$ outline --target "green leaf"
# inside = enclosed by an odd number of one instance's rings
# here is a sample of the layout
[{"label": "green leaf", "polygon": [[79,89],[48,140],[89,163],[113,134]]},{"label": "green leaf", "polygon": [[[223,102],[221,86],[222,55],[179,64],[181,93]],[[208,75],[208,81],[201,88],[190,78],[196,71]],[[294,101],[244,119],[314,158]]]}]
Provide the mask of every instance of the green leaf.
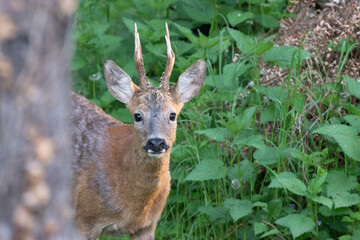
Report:
[{"label": "green leaf", "polygon": [[272,62],[278,65],[283,69],[287,69],[291,64],[293,57],[296,62],[299,58],[301,61],[312,55],[311,53],[302,49],[300,49],[294,46],[275,46],[270,49],[263,54],[263,59],[266,61]]},{"label": "green leaf", "polygon": [[202,181],[209,180],[220,179],[225,177],[227,173],[227,169],[222,161],[215,159],[205,159],[207,160],[202,160],[195,168],[185,179],[185,181]]},{"label": "green leaf", "polygon": [[190,42],[196,46],[198,46],[198,38],[193,34],[191,30],[178,24],[174,23],[172,23],[183,35],[187,37]]},{"label": "green leaf", "polygon": [[281,172],[274,178],[272,180],[269,186],[269,188],[285,188],[291,192],[298,195],[305,196],[307,195],[306,188],[305,184],[297,178],[295,174],[291,172]]},{"label": "green leaf", "polygon": [[243,74],[249,67],[250,66],[246,66],[246,64],[247,63],[239,61],[241,62],[237,62],[226,64],[223,68],[223,73],[222,75],[223,79],[221,79],[225,82],[224,84],[229,90],[233,90],[235,86],[236,87],[237,87],[239,83],[239,81],[237,78]]},{"label": "green leaf", "polygon": [[183,41],[177,40],[172,40],[171,43],[174,51],[176,55],[182,56],[182,55],[186,53],[194,47],[191,43]]},{"label": "green leaf", "polygon": [[271,104],[267,106],[261,111],[260,112],[260,123],[264,124],[264,123],[278,120],[279,118],[279,112],[276,107],[274,103]]},{"label": "green leaf", "polygon": [[347,207],[355,205],[360,203],[360,196],[357,194],[343,193],[345,194],[339,195],[335,195],[334,194],[333,199],[335,207],[336,208]]},{"label": "green leaf", "polygon": [[242,22],[243,22],[248,19],[252,19],[254,16],[255,15],[251,12],[250,12],[232,11],[227,14],[227,17],[230,24],[234,26]]},{"label": "green leaf", "polygon": [[354,221],[355,220],[348,216],[343,216],[341,221],[344,222],[353,223]]},{"label": "green leaf", "polygon": [[321,172],[315,178],[310,181],[308,189],[310,194],[313,195],[315,195],[322,191],[322,187],[325,181],[327,176],[327,172]]},{"label": "green leaf", "polygon": [[356,106],[350,103],[343,103],[342,106],[343,107],[347,110],[349,114],[354,114],[360,116],[360,108],[359,104],[358,106]]},{"label": "green leaf", "polygon": [[254,229],[255,235],[256,235],[266,232],[268,230],[268,226],[265,224],[261,222],[260,223],[256,222],[254,224]]},{"label": "green leaf", "polygon": [[292,102],[294,109],[295,110],[299,112],[300,113],[302,113],[304,109],[305,105],[305,95],[299,94],[297,95],[296,95],[292,98]]},{"label": "green leaf", "polygon": [[103,105],[105,105],[105,106],[110,104],[116,100],[109,92],[110,91],[105,91],[103,95],[100,99]]},{"label": "green leaf", "polygon": [[226,208],[222,207],[204,206],[202,206],[198,208],[199,212],[200,212],[209,216],[211,222],[213,222],[224,223],[226,218],[227,210]]},{"label": "green leaf", "polygon": [[314,221],[310,218],[306,216],[299,214],[290,214],[286,216],[275,221],[275,223],[283,226],[288,227],[294,239],[303,234],[307,232],[310,232],[315,226],[315,225]]},{"label": "green leaf", "polygon": [[349,123],[350,123],[351,126],[356,129],[359,134],[360,130],[360,116],[354,115],[348,115],[344,117],[345,120]]},{"label": "green leaf", "polygon": [[246,159],[242,161],[241,160],[240,164],[234,164],[234,165],[230,170],[228,174],[229,179],[232,180],[237,179],[241,179],[242,182],[246,182],[251,180],[250,179],[251,177],[254,172],[254,168],[252,164],[249,160]]},{"label": "green leaf", "polygon": [[353,213],[353,211],[349,208],[347,207],[343,208],[331,209],[326,206],[321,206],[319,209],[319,211],[322,215],[326,217],[335,216],[349,215]]},{"label": "green leaf", "polygon": [[344,235],[342,236],[341,236],[337,239],[340,240],[352,240],[352,239],[351,235]]},{"label": "green leaf", "polygon": [[330,172],[329,171],[327,178],[326,177],[327,187],[327,192],[328,196],[331,196],[344,195],[350,191],[351,190],[355,189],[359,184],[355,176],[347,176],[345,172],[340,170],[334,170]]},{"label": "green leaf", "polygon": [[257,55],[260,55],[264,53],[270,49],[274,46],[274,43],[270,42],[267,41],[269,40],[265,40],[258,42],[253,46],[252,47],[251,52]]},{"label": "green leaf", "polygon": [[269,147],[265,147],[263,148],[257,149],[254,153],[254,158],[260,165],[264,165],[265,166],[273,164],[278,163],[278,161],[283,159],[286,157],[288,149],[284,148]]},{"label": "green leaf", "polygon": [[281,199],[274,199],[276,200],[271,200],[268,205],[268,210],[267,208],[268,215],[268,219],[277,219],[280,215],[281,214],[283,205]]},{"label": "green leaf", "polygon": [[281,104],[285,102],[288,96],[287,90],[286,89],[282,87],[276,86],[267,87],[261,86],[259,89],[260,93],[262,93],[264,94],[274,102],[277,103],[281,103]]},{"label": "green leaf", "polygon": [[357,182],[357,178],[354,176],[348,176],[342,171],[338,170],[334,170],[329,173],[326,180],[327,184],[327,195],[333,198],[335,208],[346,207],[354,205],[360,203],[360,196],[356,194],[351,194],[350,191],[358,187],[359,183]]},{"label": "green leaf", "polygon": [[229,122],[222,122],[221,124],[225,127],[230,131],[234,133],[236,133],[248,127],[252,122],[254,113],[255,113],[256,109],[255,105],[254,107],[247,108],[245,111],[240,114],[236,116],[232,116],[232,114],[230,113],[228,114]]},{"label": "green leaf", "polygon": [[237,145],[242,145],[251,146],[260,149],[262,149],[266,147],[264,143],[264,139],[262,135],[258,134],[256,135],[252,135],[248,137],[244,138],[241,138],[234,141],[234,144]]},{"label": "green leaf", "polygon": [[359,229],[355,231],[352,237],[352,240],[356,240],[360,239],[360,229]]},{"label": "green leaf", "polygon": [[316,202],[326,206],[330,209],[331,209],[333,205],[333,201],[329,198],[327,198],[323,196],[315,196],[311,197],[312,200]]},{"label": "green leaf", "polygon": [[351,95],[356,97],[359,98],[360,98],[360,82],[354,79],[349,77],[343,76],[343,79]]},{"label": "green leaf", "polygon": [[255,40],[252,37],[248,36],[241,32],[237,30],[230,28],[228,28],[228,30],[231,36],[235,41],[237,46],[241,52],[247,55],[251,55],[252,51],[252,49],[256,44]]},{"label": "green leaf", "polygon": [[75,54],[72,60],[71,69],[71,71],[79,70],[80,69],[86,65],[86,63],[84,59],[84,58],[78,56],[78,54]]},{"label": "green leaf", "polygon": [[211,1],[205,0],[184,0],[182,5],[183,11],[184,14],[188,15],[191,19],[201,23],[207,23],[211,22],[214,17],[214,7]]},{"label": "green leaf", "polygon": [[360,219],[360,212],[355,212],[351,217],[359,221]]},{"label": "green leaf", "polygon": [[338,124],[334,124],[334,125],[325,126],[320,128],[313,132],[314,133],[322,134],[331,138],[332,138],[338,143],[345,154],[355,160],[360,161],[360,139],[357,135],[357,131],[355,128],[345,125]]},{"label": "green leaf", "polygon": [[145,44],[145,48],[151,53],[158,57],[164,57],[165,59],[164,53],[163,44]]},{"label": "green leaf", "polygon": [[119,108],[113,111],[109,114],[118,120],[124,123],[131,124],[133,123],[133,118],[128,109],[124,108]]},{"label": "green leaf", "polygon": [[225,128],[211,128],[213,129],[199,130],[198,130],[194,132],[201,135],[205,135],[209,138],[213,140],[220,141],[224,141],[227,139],[232,137],[232,133],[230,132]]},{"label": "green leaf", "polygon": [[254,55],[252,54],[258,55],[262,54],[270,49],[272,49],[273,43],[269,42],[268,42],[270,38],[265,39],[259,42],[256,38],[247,35],[237,30],[230,28],[228,28],[229,33],[231,37],[235,40],[236,44],[236,45],[243,54],[248,55]]},{"label": "green leaf", "polygon": [[265,14],[256,14],[255,17],[255,21],[260,24],[266,28],[274,28],[279,26],[279,24],[275,17],[271,16],[273,15]]},{"label": "green leaf", "polygon": [[253,203],[253,207],[257,207],[266,208],[268,207],[268,204],[267,203],[258,201],[258,202]]},{"label": "green leaf", "polygon": [[135,21],[131,19],[127,18],[126,19],[124,16],[123,21],[125,25],[128,29],[130,32],[134,34],[134,27],[136,22],[137,26],[137,27],[140,33],[140,30],[145,32],[149,32],[149,27],[146,25],[138,21]]},{"label": "green leaf", "polygon": [[234,89],[237,89],[239,85],[239,81],[238,77],[242,75],[249,67],[249,65],[246,65],[245,62],[236,62],[234,63],[226,64],[223,69],[223,74],[220,75],[208,76],[205,80],[206,85],[209,85],[218,88],[218,89],[234,91]]},{"label": "green leaf", "polygon": [[248,200],[242,200],[230,198],[225,200],[224,205],[227,209],[229,209],[230,214],[234,221],[236,221],[248,215],[252,212],[252,205],[250,201]]},{"label": "green leaf", "polygon": [[118,48],[123,40],[123,38],[118,36],[112,35],[102,34],[104,35],[100,35],[100,41],[97,42],[96,47],[100,49],[102,49],[102,53],[105,55],[106,54],[110,54]]}]

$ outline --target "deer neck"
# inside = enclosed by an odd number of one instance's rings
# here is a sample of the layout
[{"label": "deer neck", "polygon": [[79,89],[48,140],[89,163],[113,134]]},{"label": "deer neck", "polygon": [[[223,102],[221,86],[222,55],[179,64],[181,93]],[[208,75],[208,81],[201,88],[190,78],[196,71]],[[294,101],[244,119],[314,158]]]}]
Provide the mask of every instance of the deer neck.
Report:
[{"label": "deer neck", "polygon": [[137,170],[135,170],[141,174],[154,175],[162,174],[165,171],[169,171],[170,149],[162,156],[159,158],[152,157],[148,156],[147,151],[146,153],[142,147],[143,146],[134,146],[132,150],[132,155],[130,159],[132,161],[132,165],[135,165]]},{"label": "deer neck", "polygon": [[170,149],[160,158],[156,158],[148,156],[147,152],[145,152],[141,145],[134,144],[128,157],[123,164],[127,165],[125,167],[129,171],[127,175],[129,178],[129,182],[134,182],[138,187],[151,189],[159,186],[170,181],[169,171]]}]

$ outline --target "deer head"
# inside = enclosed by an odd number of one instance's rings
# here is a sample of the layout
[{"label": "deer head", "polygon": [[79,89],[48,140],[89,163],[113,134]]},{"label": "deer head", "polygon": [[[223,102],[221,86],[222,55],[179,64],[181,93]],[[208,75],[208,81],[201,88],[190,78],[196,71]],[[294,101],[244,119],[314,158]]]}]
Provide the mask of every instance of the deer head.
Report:
[{"label": "deer head", "polygon": [[192,64],[179,78],[176,84],[169,86],[169,81],[175,60],[175,55],[171,47],[170,38],[167,24],[165,25],[166,29],[167,63],[164,71],[161,77],[161,81],[159,87],[152,87],[146,76],[141,49],[140,39],[136,24],[135,25],[135,50],[134,55],[135,63],[139,78],[140,86],[135,85],[129,76],[111,60],[107,60],[104,64],[104,75],[109,92],[118,100],[126,104],[127,107],[134,117],[134,126],[136,130],[136,135],[137,143],[141,145],[143,150],[148,156],[158,158],[169,152],[176,136],[177,117],[185,102],[190,100],[197,95],[203,85],[206,72],[206,65],[204,60],[199,60]]}]

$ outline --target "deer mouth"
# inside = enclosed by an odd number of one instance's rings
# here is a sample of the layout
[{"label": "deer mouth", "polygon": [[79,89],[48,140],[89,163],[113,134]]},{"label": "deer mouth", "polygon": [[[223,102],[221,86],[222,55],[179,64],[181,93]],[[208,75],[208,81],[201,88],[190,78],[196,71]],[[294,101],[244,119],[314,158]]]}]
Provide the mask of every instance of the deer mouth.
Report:
[{"label": "deer mouth", "polygon": [[163,149],[158,152],[156,152],[150,149],[148,149],[147,152],[149,157],[159,158],[163,156],[166,151],[167,150]]}]

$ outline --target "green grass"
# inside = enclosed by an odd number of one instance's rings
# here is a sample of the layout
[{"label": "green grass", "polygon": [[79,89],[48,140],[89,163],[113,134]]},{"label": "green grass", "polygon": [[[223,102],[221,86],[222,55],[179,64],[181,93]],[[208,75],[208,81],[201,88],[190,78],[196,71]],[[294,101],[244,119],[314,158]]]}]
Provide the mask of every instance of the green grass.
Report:
[{"label": "green grass", "polygon": [[[323,79],[327,76],[323,71],[311,72],[312,56],[309,52],[293,46],[275,46],[271,39],[262,37],[264,33],[275,32],[278,26],[276,19],[288,16],[285,1],[246,1],[251,3],[228,1],[152,1],[138,0],[133,3],[93,0],[80,2],[74,29],[74,36],[77,46],[73,60],[74,90],[85,95],[109,113],[120,120],[128,123],[132,121],[123,104],[116,102],[107,91],[101,73],[102,64],[105,59],[112,59],[136,80],[136,72],[133,62],[129,63],[133,53],[133,23],[137,21],[143,46],[145,68],[154,83],[161,74],[165,62],[164,21],[168,22],[176,60],[172,81],[196,59],[203,58],[207,63],[207,76],[204,87],[196,98],[186,104],[178,120],[177,138],[171,156],[172,189],[156,231],[156,239],[360,239],[359,211],[360,141],[360,83],[342,74],[341,70],[346,63],[352,47],[337,47],[341,57],[338,78],[330,83],[315,84],[315,77]],[[268,65],[277,65],[289,71],[280,87],[260,86],[258,64],[261,59]],[[234,54],[240,50],[241,54],[239,61],[232,62]],[[235,18],[244,13],[245,21]],[[190,31],[199,27],[205,32]],[[104,236],[100,239],[114,239]]]}]

